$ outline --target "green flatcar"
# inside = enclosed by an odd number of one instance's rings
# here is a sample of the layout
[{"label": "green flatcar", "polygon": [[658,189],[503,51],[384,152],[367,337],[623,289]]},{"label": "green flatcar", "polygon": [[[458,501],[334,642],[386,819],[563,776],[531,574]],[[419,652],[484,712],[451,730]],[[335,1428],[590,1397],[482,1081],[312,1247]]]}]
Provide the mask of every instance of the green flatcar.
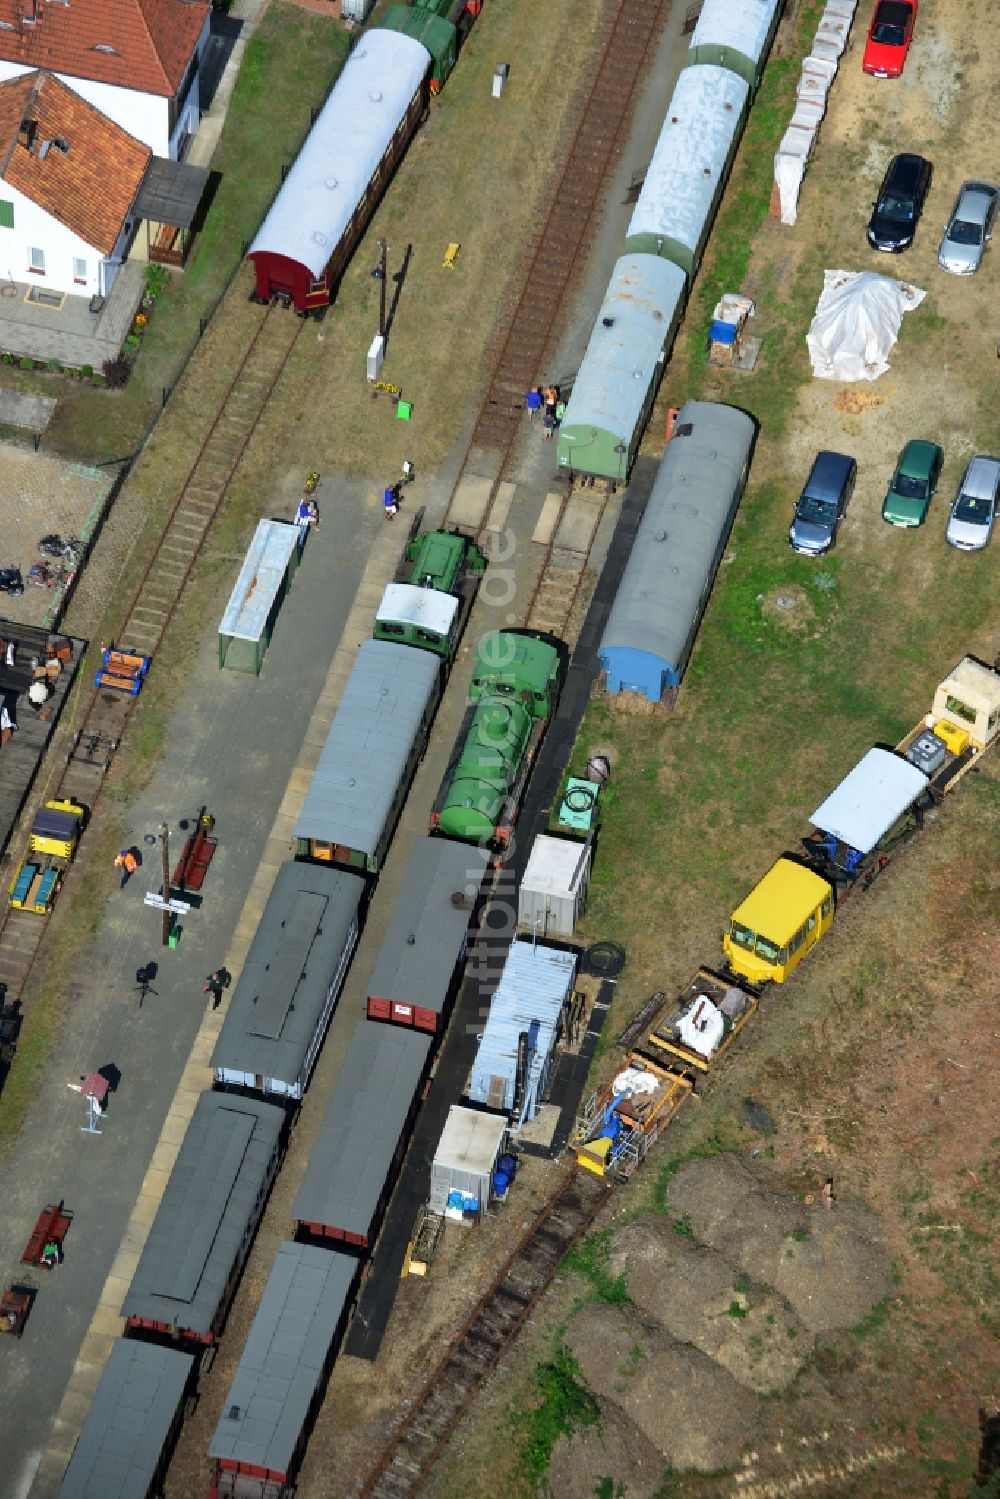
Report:
[{"label": "green flatcar", "polygon": [[459,532],[442,530],[416,536],[409,544],[394,582],[387,586],[377,612],[373,634],[375,638],[431,651],[451,661],[485,568],[485,558],[476,544]]},{"label": "green flatcar", "polygon": [[552,644],[524,631],[493,632],[480,642],[469,695],[470,704],[431,817],[430,829],[460,841],[504,847],[509,843],[534,758],[557,701],[561,679],[561,656]]}]

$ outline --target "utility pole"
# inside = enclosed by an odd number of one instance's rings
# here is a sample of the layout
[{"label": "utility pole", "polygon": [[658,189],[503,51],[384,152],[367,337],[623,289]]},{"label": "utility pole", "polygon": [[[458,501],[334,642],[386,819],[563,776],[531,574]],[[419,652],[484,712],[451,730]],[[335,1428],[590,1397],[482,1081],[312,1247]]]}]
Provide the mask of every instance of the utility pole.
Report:
[{"label": "utility pole", "polygon": [[162,823],[160,827],[160,837],[162,849],[162,896],[164,904],[162,915],[162,946],[169,946],[169,937],[172,921],[172,914],[169,909],[170,893],[169,854],[169,832],[166,823]]}]

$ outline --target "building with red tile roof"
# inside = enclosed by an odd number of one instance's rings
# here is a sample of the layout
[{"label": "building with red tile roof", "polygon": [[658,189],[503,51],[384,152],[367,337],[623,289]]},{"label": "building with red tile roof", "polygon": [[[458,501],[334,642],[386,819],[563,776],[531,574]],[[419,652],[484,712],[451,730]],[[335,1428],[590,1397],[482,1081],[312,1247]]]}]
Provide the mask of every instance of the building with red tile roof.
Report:
[{"label": "building with red tile roof", "polygon": [[209,34],[210,7],[206,0],[0,0],[0,81],[40,69],[53,74],[159,155],[182,158],[197,129],[200,114],[199,65]]},{"label": "building with red tile roof", "polygon": [[50,291],[82,295],[105,294],[134,237],[136,221],[134,206],[152,156],[149,146],[133,137],[52,74],[36,71],[0,84],[0,263],[13,278]]}]

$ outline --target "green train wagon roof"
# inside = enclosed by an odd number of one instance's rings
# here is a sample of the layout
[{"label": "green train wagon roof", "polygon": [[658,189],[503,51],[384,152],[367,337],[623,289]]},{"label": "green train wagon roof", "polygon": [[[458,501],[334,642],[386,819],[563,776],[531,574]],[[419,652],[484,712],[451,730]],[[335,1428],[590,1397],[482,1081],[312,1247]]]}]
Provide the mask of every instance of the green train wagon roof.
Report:
[{"label": "green train wagon roof", "polygon": [[423,534],[417,537],[408,550],[408,556],[412,566],[407,582],[426,585],[446,593],[451,591],[461,570],[469,544],[463,537],[440,531]]},{"label": "green train wagon roof", "polygon": [[484,635],[477,646],[473,686],[482,689],[494,682],[517,692],[545,693],[554,679],[559,663],[558,653],[552,645],[529,634],[515,631],[497,631]]},{"label": "green train wagon roof", "polygon": [[418,9],[408,5],[392,5],[383,13],[377,28],[401,33],[422,44],[435,61],[448,57],[455,49],[455,27],[429,10]]}]

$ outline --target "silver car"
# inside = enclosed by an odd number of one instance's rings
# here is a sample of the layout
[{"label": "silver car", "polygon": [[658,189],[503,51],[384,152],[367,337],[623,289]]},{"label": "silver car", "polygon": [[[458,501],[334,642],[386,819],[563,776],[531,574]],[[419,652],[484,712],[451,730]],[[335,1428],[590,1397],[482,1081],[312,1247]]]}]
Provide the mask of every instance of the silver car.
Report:
[{"label": "silver car", "polygon": [[1000,189],[994,184],[977,181],[966,181],[961,187],[942,239],[938,257],[940,267],[950,273],[958,275],[972,274],[978,269],[987,243],[990,239],[1000,197]]},{"label": "silver car", "polygon": [[1000,491],[1000,460],[985,456],[977,456],[971,460],[961,481],[950,511],[946,527],[946,541],[960,550],[971,551],[984,549],[991,539]]}]

